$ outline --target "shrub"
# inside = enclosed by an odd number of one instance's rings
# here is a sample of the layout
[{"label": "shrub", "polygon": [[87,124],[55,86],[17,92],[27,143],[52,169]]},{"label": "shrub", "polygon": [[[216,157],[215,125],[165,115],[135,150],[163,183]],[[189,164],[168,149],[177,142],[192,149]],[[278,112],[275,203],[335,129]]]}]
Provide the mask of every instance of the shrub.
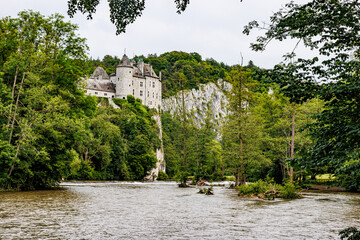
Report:
[{"label": "shrub", "polygon": [[294,184],[290,183],[287,183],[283,186],[278,186],[279,196],[280,198],[289,199],[293,199],[298,198],[302,195],[298,194],[298,190]]},{"label": "shrub", "polygon": [[159,181],[164,180],[165,180],[169,179],[168,175],[164,172],[163,171],[159,171],[158,174],[157,180],[161,180]]},{"label": "shrub", "polygon": [[238,187],[239,192],[238,193],[239,196],[256,196],[263,199],[267,199],[269,200],[277,198],[277,197],[287,199],[291,199],[300,198],[301,196],[302,195],[298,194],[298,190],[294,184],[290,183],[286,183],[284,186],[268,183],[261,180],[256,181],[258,182],[242,185]]},{"label": "shrub", "polygon": [[189,187],[187,183],[187,180],[189,176],[189,173],[187,172],[182,172],[178,175],[177,179],[178,177],[179,182],[180,182],[178,186],[181,187]]},{"label": "shrub", "polygon": [[241,196],[248,196],[261,194],[265,193],[269,188],[270,190],[270,185],[267,183],[261,180],[256,181],[258,182],[247,184],[245,184],[238,187],[239,193],[237,193]]},{"label": "shrub", "polygon": [[135,97],[131,95],[127,95],[127,101],[132,104],[135,103]]},{"label": "shrub", "polygon": [[345,239],[350,240],[359,240],[360,238],[360,232],[357,228],[353,227],[349,227],[351,228],[347,228],[339,232],[339,233],[341,240]]}]

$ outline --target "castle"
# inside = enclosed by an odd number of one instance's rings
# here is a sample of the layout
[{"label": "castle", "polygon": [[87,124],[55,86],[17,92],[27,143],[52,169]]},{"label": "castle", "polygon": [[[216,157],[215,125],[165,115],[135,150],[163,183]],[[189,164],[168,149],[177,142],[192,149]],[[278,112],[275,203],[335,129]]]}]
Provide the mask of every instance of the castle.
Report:
[{"label": "castle", "polygon": [[[114,98],[119,98],[126,99],[128,95],[131,95],[142,100],[142,103],[150,108],[156,108],[160,113],[161,107],[162,94],[161,89],[161,71],[158,77],[150,64],[146,64],[141,60],[136,63],[133,59],[131,62],[125,54],[116,68],[115,72],[109,76],[102,67],[97,67],[94,71],[90,78],[86,80],[86,90],[85,94],[100,97],[104,97],[108,98],[111,105],[118,108],[111,99]],[[162,143],[161,148],[156,150],[155,154],[157,159],[156,167],[151,170],[145,178],[145,180],[153,180],[157,178],[159,170],[165,172],[166,166],[164,159],[164,153]],[[160,130],[159,134],[159,138],[162,139],[162,130],[160,114],[153,115],[153,118],[156,122]]]},{"label": "castle", "polygon": [[125,54],[116,68],[115,72],[109,76],[102,67],[97,67],[88,80],[86,80],[86,94],[99,97],[114,98],[119,98],[126,99],[128,95],[131,95],[142,100],[143,104],[151,108],[161,109],[161,71],[158,77],[150,64],[146,64],[140,59],[137,64],[133,59],[131,62]]}]

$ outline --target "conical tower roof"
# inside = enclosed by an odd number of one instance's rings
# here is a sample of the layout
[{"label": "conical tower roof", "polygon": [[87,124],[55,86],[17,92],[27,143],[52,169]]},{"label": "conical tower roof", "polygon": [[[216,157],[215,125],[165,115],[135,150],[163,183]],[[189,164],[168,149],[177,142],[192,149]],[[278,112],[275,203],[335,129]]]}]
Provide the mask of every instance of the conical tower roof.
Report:
[{"label": "conical tower roof", "polygon": [[101,67],[97,67],[94,71],[92,75],[89,77],[92,79],[99,79],[99,75],[100,77],[101,75],[102,79],[107,80],[109,79],[109,77],[105,70]]},{"label": "conical tower roof", "polygon": [[132,66],[129,59],[126,55],[127,54],[124,54],[119,64],[117,65],[120,66],[130,66],[130,67]]}]

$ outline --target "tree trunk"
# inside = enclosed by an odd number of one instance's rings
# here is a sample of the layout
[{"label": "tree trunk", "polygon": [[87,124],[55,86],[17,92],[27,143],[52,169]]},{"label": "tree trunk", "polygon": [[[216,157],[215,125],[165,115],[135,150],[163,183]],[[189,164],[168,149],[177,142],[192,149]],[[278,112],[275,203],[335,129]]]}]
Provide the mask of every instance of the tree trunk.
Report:
[{"label": "tree trunk", "polygon": [[[16,160],[17,157],[19,153],[22,139],[23,136],[23,134],[19,140],[17,147],[16,153],[14,159]],[[10,171],[9,169],[8,177],[10,177],[14,169],[15,164],[14,162],[11,166]]]},{"label": "tree trunk", "polygon": [[24,71],[21,82],[17,97],[15,105],[14,113],[13,114],[13,118],[11,122],[11,129],[9,137],[9,144],[11,144],[13,132],[14,130],[14,125],[16,120],[16,116],[18,108],[19,100],[21,93],[22,88],[26,74],[26,73],[28,62],[29,59],[27,59]]},{"label": "tree trunk", "polygon": [[240,173],[239,175],[239,169],[236,169],[235,174],[235,187],[239,186],[239,177]]},{"label": "tree trunk", "polygon": [[184,88],[183,79],[181,79],[182,95],[182,101],[183,119],[183,150],[184,168],[184,172],[186,172],[186,122],[185,124],[186,120],[185,105],[184,92]]},{"label": "tree trunk", "polygon": [[199,156],[198,141],[198,133],[196,133],[196,146],[197,152],[196,150],[197,154],[197,171],[199,171]]},{"label": "tree trunk", "polygon": [[239,143],[240,161],[240,168],[241,184],[244,184],[244,163],[243,152],[243,148],[242,129],[242,90],[242,76],[240,73],[239,86],[239,100],[238,104],[239,124]]},{"label": "tree trunk", "polygon": [[[290,157],[293,162],[294,156],[294,149],[295,139],[294,141],[295,135],[295,105],[295,101],[293,104],[292,125],[292,131],[291,142],[291,146]],[[290,178],[290,182],[293,183],[294,174],[293,173],[293,168],[290,164],[290,172],[289,176]]]},{"label": "tree trunk", "polygon": [[244,168],[243,153],[243,142],[241,138],[240,139],[240,172],[241,180],[241,184],[244,184]]}]

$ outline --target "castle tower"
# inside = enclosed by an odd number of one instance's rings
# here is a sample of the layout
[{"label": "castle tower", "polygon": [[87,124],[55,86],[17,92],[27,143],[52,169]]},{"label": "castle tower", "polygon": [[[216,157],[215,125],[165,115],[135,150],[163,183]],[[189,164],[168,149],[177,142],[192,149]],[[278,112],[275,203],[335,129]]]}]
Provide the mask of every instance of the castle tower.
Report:
[{"label": "castle tower", "polygon": [[133,84],[133,80],[132,78],[134,69],[129,59],[125,54],[116,68],[115,75],[113,78],[113,83],[115,83],[116,87],[116,98],[120,98],[125,99],[127,95],[133,95],[133,92],[131,91]]}]

